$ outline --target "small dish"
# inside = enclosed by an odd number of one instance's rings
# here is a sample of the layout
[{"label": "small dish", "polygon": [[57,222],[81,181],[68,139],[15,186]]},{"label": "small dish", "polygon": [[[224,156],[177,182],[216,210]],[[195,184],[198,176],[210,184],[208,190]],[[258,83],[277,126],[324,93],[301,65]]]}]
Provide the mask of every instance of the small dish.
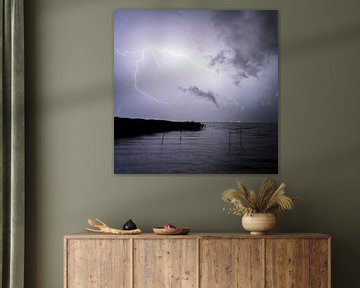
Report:
[{"label": "small dish", "polygon": [[158,227],[154,227],[153,230],[154,233],[158,235],[185,235],[189,233],[190,229],[189,227],[185,227],[169,228]]}]

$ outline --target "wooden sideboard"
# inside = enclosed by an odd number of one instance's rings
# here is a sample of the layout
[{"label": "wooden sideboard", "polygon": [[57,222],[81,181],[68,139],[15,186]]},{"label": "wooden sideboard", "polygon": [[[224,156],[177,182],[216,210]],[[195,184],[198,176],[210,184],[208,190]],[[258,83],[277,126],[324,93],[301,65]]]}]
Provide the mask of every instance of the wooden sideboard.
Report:
[{"label": "wooden sideboard", "polygon": [[246,288],[327,288],[331,286],[330,237],[322,234],[274,234],[262,236],[252,236],[245,234],[192,234],[184,236],[160,236],[153,234],[144,234],[133,236],[121,236],[90,234],[65,235],[64,242],[64,288],[171,288],[175,287],[188,288],[233,288],[237,287]]}]

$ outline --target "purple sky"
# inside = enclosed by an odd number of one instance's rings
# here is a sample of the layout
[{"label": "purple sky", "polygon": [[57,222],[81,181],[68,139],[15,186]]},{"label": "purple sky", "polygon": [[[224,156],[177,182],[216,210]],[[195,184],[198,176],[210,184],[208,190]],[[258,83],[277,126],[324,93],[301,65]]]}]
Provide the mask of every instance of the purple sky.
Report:
[{"label": "purple sky", "polygon": [[276,10],[244,10],[232,11],[210,10],[116,10],[114,14],[114,80],[115,86],[114,115],[120,117],[178,120],[190,120],[207,122],[214,121],[255,121],[278,122],[278,15]]}]

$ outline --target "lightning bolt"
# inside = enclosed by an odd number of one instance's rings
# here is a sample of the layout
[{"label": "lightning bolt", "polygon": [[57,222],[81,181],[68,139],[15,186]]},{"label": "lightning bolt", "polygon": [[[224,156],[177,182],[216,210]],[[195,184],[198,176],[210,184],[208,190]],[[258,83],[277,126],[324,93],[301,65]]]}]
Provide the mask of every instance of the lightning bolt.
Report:
[{"label": "lightning bolt", "polygon": [[[150,50],[154,49],[164,54],[170,54],[174,56],[181,57],[186,57],[185,55],[165,48],[160,48],[153,46],[146,46],[148,47],[144,47],[141,51],[120,51],[119,49],[115,49],[115,52],[121,56],[126,57],[127,57],[135,55],[139,55],[135,61],[134,80],[134,88],[137,92],[145,97],[150,99],[156,102],[161,103],[168,104],[173,102],[171,101],[165,101],[154,97],[142,89],[138,86],[138,75],[140,66],[142,62],[144,62],[145,58],[145,54],[148,49],[154,56],[156,55]],[[155,62],[156,60],[157,65],[160,65],[159,61],[155,58]]]},{"label": "lightning bolt", "polygon": [[134,87],[138,92],[144,96],[149,98],[157,102],[161,102],[163,101],[158,101],[160,100],[153,97],[149,94],[143,90],[138,87],[138,75],[140,63],[144,61],[145,59],[145,54],[146,48],[145,46],[142,50],[141,56],[140,58],[136,60],[136,67],[134,73]]},{"label": "lightning bolt", "polygon": [[120,55],[126,57],[130,55],[137,54],[140,52],[130,51],[120,51],[119,49],[115,49],[115,52]]}]

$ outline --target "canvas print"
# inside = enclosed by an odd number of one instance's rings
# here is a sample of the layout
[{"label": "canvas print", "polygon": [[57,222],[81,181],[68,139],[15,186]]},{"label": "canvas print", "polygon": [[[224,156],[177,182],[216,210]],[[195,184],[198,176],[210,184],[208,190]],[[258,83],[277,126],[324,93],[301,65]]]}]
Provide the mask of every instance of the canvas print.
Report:
[{"label": "canvas print", "polygon": [[114,15],[114,173],[119,174],[157,173],[210,174],[272,174],[278,172],[278,15],[276,10],[115,10]]}]

